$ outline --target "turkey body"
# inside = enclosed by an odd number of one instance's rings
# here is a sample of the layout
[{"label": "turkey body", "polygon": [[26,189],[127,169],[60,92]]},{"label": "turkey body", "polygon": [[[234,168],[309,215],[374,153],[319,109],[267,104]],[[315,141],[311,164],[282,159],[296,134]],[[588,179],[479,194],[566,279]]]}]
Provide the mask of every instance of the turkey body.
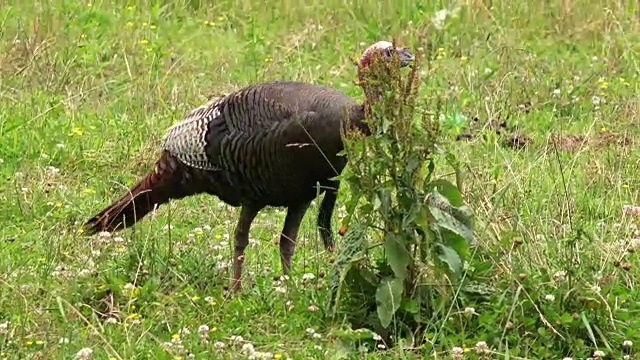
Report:
[{"label": "turkey body", "polygon": [[297,82],[276,81],[252,85],[190,111],[183,119],[167,130],[162,148],[162,153],[153,170],[119,199],[85,223],[84,231],[88,234],[104,231],[115,231],[127,226],[131,227],[155,207],[174,199],[204,193],[216,196],[229,205],[242,208],[235,235],[234,278],[237,288],[250,226],[257,213],[266,206],[287,207],[287,214],[280,241],[280,248],[283,270],[288,273],[300,223],[312,200],[320,194],[325,193],[318,216],[317,222],[322,240],[329,250],[334,248],[330,222],[340,183],[332,178],[340,174],[348,159],[338,153],[343,150],[342,134],[351,124],[363,130],[364,106],[336,90],[319,85]]},{"label": "turkey body", "polygon": [[[203,183],[203,191],[216,196],[231,206],[249,206],[261,208],[267,206],[285,207],[295,203],[310,201],[318,194],[316,184],[327,186],[333,183],[330,179],[340,173],[346,164],[346,158],[337,155],[343,148],[341,134],[347,119],[356,120],[364,115],[362,107],[346,96],[335,90],[316,85],[292,82],[272,82],[249,87],[193,111],[180,123],[168,130],[163,149],[196,172],[204,171],[211,180]],[[201,142],[193,142],[200,135]]]}]

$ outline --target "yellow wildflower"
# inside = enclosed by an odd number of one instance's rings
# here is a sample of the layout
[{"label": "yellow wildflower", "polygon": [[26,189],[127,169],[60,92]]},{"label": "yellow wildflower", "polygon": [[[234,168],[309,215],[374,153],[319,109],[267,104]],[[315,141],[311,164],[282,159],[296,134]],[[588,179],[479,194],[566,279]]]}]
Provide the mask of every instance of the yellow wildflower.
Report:
[{"label": "yellow wildflower", "polygon": [[146,39],[141,39],[139,42],[142,44],[147,44],[149,41]]},{"label": "yellow wildflower", "polygon": [[74,127],[69,135],[70,136],[79,136],[83,135],[83,132],[81,128],[79,127]]}]

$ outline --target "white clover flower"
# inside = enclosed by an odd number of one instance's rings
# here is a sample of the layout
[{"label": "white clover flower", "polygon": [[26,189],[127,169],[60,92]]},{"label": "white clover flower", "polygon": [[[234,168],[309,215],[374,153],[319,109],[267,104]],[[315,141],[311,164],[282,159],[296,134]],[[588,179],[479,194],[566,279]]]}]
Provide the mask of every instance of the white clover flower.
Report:
[{"label": "white clover flower", "polygon": [[633,344],[632,341],[628,340],[624,340],[622,344],[623,347],[632,347]]},{"label": "white clover flower", "polygon": [[462,358],[464,354],[464,350],[460,347],[453,347],[451,351],[452,358],[455,359],[462,359]]},{"label": "white clover flower", "polygon": [[480,341],[476,343],[475,348],[476,353],[481,354],[485,354],[489,352],[489,348],[486,342],[484,341]]},{"label": "white clover flower", "polygon": [[304,281],[311,280],[315,278],[315,275],[312,273],[305,273],[302,278]]},{"label": "white clover flower", "polygon": [[599,350],[595,350],[597,351],[594,351],[593,356],[596,358],[601,358],[605,356],[605,355],[604,351]]},{"label": "white clover flower", "polygon": [[0,334],[4,334],[3,335],[8,333],[8,329],[9,323],[10,322],[6,321],[2,323],[0,323]]},{"label": "white clover flower", "polygon": [[222,349],[226,346],[224,342],[220,341],[217,341],[214,343],[214,347],[217,349]]},{"label": "white clover flower", "polygon": [[476,314],[475,309],[472,307],[466,307],[464,310],[465,313],[469,315]]},{"label": "white clover flower", "polygon": [[560,271],[555,272],[553,276],[554,281],[559,282],[561,282],[565,280],[566,276],[566,271],[562,270],[558,270]]},{"label": "white clover flower", "polygon": [[245,343],[242,347],[242,352],[243,352],[248,355],[251,355],[255,353],[255,350],[253,344],[249,343]]},{"label": "white clover flower", "polygon": [[91,348],[86,347],[81,349],[76,353],[75,358],[75,359],[80,360],[87,360],[91,358],[93,351]]},{"label": "white clover flower", "polygon": [[550,302],[556,301],[555,300],[555,296],[552,294],[548,294],[545,296],[545,300],[549,301]]},{"label": "white clover flower", "polygon": [[208,337],[208,334],[209,330],[210,330],[208,325],[204,324],[202,325],[200,325],[198,329],[198,332],[201,337]]},{"label": "white clover flower", "polygon": [[289,311],[293,310],[294,306],[294,305],[293,301],[289,300],[285,303],[285,305]]}]

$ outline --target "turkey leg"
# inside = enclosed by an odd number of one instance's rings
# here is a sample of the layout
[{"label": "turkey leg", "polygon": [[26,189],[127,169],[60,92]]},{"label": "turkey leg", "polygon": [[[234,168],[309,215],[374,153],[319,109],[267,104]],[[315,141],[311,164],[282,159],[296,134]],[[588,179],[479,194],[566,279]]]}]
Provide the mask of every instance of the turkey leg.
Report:
[{"label": "turkey leg", "polygon": [[293,254],[295,249],[295,245],[301,222],[311,202],[311,200],[303,203],[291,206],[288,208],[286,217],[279,244],[283,274],[288,275],[291,269],[291,263]]},{"label": "turkey leg", "polygon": [[233,274],[231,290],[235,293],[241,289],[241,282],[242,264],[244,261],[244,251],[248,244],[249,236],[249,231],[252,223],[260,209],[244,205],[246,206],[242,206],[235,233],[235,249],[233,261]]},{"label": "turkey leg", "polygon": [[335,242],[334,244],[331,224],[331,220],[337,198],[338,189],[340,185],[340,181],[331,181],[324,186],[326,191],[318,213],[317,224],[320,234],[322,240],[326,249],[329,251],[334,251],[335,247]]}]

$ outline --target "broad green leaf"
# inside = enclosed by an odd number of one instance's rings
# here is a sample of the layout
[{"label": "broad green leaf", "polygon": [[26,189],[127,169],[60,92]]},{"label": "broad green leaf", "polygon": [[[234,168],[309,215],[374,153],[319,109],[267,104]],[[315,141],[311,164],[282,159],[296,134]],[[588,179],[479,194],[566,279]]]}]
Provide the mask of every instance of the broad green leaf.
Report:
[{"label": "broad green leaf", "polygon": [[403,289],[403,280],[396,278],[391,279],[387,278],[382,280],[376,291],[377,313],[382,326],[386,329],[390,324],[394,314],[401,305]]},{"label": "broad green leaf", "polygon": [[465,239],[458,235],[453,233],[446,229],[441,229],[442,241],[444,245],[450,247],[454,250],[464,259],[468,255],[469,251],[469,243]]},{"label": "broad green leaf", "polygon": [[414,315],[419,313],[420,308],[417,300],[416,300],[412,298],[404,298],[401,304],[402,309]]},{"label": "broad green leaf", "polygon": [[405,241],[400,234],[395,234],[388,231],[385,237],[384,247],[386,251],[387,260],[396,277],[403,280],[407,277],[407,267],[411,260],[410,254],[407,250]]},{"label": "broad green leaf", "polygon": [[453,184],[447,180],[443,179],[438,179],[431,182],[430,186],[434,187],[437,191],[449,200],[450,204],[456,207],[464,206],[464,201],[462,195],[457,187]]},{"label": "broad green leaf", "polygon": [[453,207],[445,197],[436,190],[430,193],[429,198],[429,206],[431,213],[439,227],[444,228],[462,237],[469,243],[473,241],[473,235],[471,219],[471,215],[467,213],[466,207]]},{"label": "broad green leaf", "polygon": [[453,275],[457,278],[461,277],[463,267],[461,258],[455,250],[451,248],[440,243],[436,243],[438,257],[441,261],[447,265]]}]

